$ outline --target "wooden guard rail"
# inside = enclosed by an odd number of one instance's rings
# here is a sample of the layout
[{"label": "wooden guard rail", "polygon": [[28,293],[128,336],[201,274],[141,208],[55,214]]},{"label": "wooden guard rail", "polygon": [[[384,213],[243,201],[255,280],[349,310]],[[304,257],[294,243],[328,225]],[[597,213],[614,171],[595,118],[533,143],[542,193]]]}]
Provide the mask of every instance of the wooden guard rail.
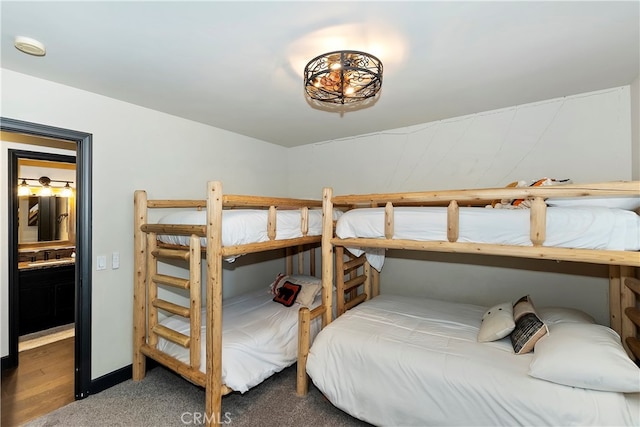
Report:
[{"label": "wooden guard rail", "polygon": [[[640,196],[640,181],[616,182],[582,185],[575,184],[552,186],[481,189],[473,190],[447,190],[441,191],[334,196],[330,188],[325,189],[324,200],[329,199],[330,211],[325,211],[325,216],[332,213],[333,205],[343,205],[356,207],[369,206],[384,206],[384,239],[358,239],[354,238],[340,239],[330,236],[326,237],[331,244],[342,246],[451,252],[473,253],[530,258],[548,259],[640,267],[640,255],[633,251],[559,248],[555,247],[542,247],[546,239],[546,198],[582,197],[595,196]],[[525,198],[531,201],[529,210],[530,220],[529,235],[532,246],[521,246],[458,242],[459,234],[459,206],[470,205],[484,205],[492,200]],[[420,241],[393,239],[394,231],[394,208],[401,206],[447,206],[447,241]]]}]

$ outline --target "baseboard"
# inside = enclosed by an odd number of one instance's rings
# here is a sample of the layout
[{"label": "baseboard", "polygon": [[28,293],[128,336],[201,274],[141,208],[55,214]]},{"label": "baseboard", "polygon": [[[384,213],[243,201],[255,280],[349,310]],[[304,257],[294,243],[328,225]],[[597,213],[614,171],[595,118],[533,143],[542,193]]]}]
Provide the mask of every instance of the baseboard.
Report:
[{"label": "baseboard", "polygon": [[[132,365],[128,365],[115,371],[111,372],[91,381],[90,390],[86,397],[89,395],[98,393],[114,386],[122,382],[132,379]],[[158,366],[158,363],[147,357],[146,366],[146,371]]]},{"label": "baseboard", "polygon": [[4,369],[14,368],[18,365],[16,357],[10,357],[10,355],[9,355],[2,357],[0,360],[0,370],[6,370]]}]

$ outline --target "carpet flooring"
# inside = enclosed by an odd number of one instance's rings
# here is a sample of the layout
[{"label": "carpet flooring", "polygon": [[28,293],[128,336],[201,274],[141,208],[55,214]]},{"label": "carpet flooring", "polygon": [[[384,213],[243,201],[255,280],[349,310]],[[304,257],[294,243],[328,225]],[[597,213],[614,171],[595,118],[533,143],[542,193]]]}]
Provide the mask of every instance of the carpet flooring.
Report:
[{"label": "carpet flooring", "polygon": [[[163,367],[156,367],[148,372],[144,380],[139,382],[126,381],[95,395],[79,400],[26,424],[27,427],[45,427],[62,426],[66,427],[93,426],[151,427],[197,425],[204,425],[204,390],[183,379]],[[244,394],[233,393],[222,398],[222,413],[219,420],[222,424],[239,427],[264,425],[273,426],[357,426],[362,427],[370,425],[348,415],[335,407],[311,384],[307,396],[299,397],[295,393],[296,369],[295,365],[273,376]]]}]

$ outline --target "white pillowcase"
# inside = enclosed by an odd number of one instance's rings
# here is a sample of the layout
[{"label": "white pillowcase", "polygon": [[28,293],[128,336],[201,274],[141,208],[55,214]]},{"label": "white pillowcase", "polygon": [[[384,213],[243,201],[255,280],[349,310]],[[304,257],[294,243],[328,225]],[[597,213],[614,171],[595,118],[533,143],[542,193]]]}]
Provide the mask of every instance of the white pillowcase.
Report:
[{"label": "white pillowcase", "polygon": [[628,357],[621,344],[620,338],[616,332],[609,328],[602,325],[570,322],[565,322],[551,325],[549,335],[542,338],[536,343],[533,359],[530,365],[529,376],[569,386],[605,391],[631,393],[640,392],[640,369]]},{"label": "white pillowcase", "polygon": [[550,198],[545,201],[548,206],[563,207],[603,207],[628,210],[635,210],[640,208],[640,197],[636,196],[624,197],[614,197],[588,197],[566,198]]},{"label": "white pillowcase", "polygon": [[488,342],[497,340],[505,337],[511,333],[515,327],[515,323],[513,317],[513,307],[511,302],[506,302],[489,308],[484,314],[482,318],[482,323],[478,335],[478,342]]},{"label": "white pillowcase", "polygon": [[564,307],[543,307],[541,308],[537,308],[537,314],[544,323],[548,325],[565,322],[588,323],[592,324],[596,322],[593,317],[583,311],[577,309]]}]

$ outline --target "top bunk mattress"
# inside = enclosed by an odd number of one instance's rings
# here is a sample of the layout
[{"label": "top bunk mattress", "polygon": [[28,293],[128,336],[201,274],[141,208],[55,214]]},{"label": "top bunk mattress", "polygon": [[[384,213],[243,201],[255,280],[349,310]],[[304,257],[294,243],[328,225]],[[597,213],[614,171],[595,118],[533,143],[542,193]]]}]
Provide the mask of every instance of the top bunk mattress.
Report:
[{"label": "top bunk mattress", "polygon": [[[231,209],[223,211],[222,220],[222,246],[232,246],[269,241],[268,230],[268,211],[263,209]],[[276,216],[276,240],[283,240],[303,237],[301,225],[301,217],[300,210],[278,210]],[[157,223],[161,224],[192,225],[206,225],[207,211],[185,211],[173,212],[161,218]],[[307,236],[319,236],[322,232],[322,209],[308,209],[308,231]],[[189,245],[190,236],[172,235],[159,235],[158,239],[164,243],[179,245]],[[206,247],[206,238],[201,238],[201,245]],[[333,218],[337,218],[340,212],[336,211]]]},{"label": "top bunk mattress", "polygon": [[[546,217],[546,238],[543,246],[569,248],[640,251],[640,216],[633,211],[600,207],[548,207]],[[459,212],[459,235],[458,242],[467,242],[506,245],[532,246],[530,238],[530,211],[526,209],[493,209],[474,207],[460,207]],[[447,241],[447,207],[396,207],[394,211],[394,239],[403,239],[421,241]],[[340,238],[385,238],[385,215],[384,208],[361,208],[345,212],[338,220],[336,227],[336,236]],[[368,260],[373,267],[380,271],[384,262],[384,249],[371,249],[366,250]],[[354,255],[358,256],[364,251],[350,248]]]}]

